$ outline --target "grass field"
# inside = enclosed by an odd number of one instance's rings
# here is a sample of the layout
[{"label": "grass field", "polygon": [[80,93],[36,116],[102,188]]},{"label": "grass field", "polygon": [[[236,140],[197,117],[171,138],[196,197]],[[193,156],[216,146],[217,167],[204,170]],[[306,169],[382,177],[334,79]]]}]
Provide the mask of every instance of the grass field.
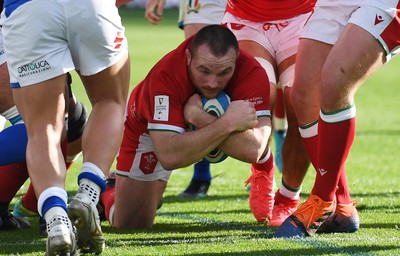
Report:
[{"label": "grass field", "polygon": [[[347,163],[348,181],[353,198],[359,201],[358,208],[361,220],[361,228],[356,234],[336,234],[318,235],[304,239],[272,239],[275,229],[257,223],[250,212],[248,204],[248,193],[243,184],[250,174],[249,165],[229,158],[223,163],[211,166],[213,175],[223,174],[214,178],[207,197],[200,200],[186,200],[176,197],[189,182],[192,172],[192,167],[174,171],[165,194],[164,204],[157,214],[155,225],[152,229],[140,230],[115,230],[104,222],[103,229],[107,239],[106,249],[102,255],[279,255],[400,255],[400,120],[398,95],[400,60],[396,58],[367,81],[357,94],[357,136]],[[176,28],[177,10],[167,11],[161,24],[154,26],[144,21],[144,10],[132,10],[122,9],[121,12],[130,44],[132,63],[132,87],[144,77],[146,73],[158,59],[183,40],[183,32]],[[0,233],[0,255],[44,255],[46,239],[38,234],[37,218],[28,218],[34,226],[29,230]],[[73,167],[68,176],[68,192],[73,195],[77,188],[76,179],[82,161],[78,161]],[[314,171],[310,169],[303,186],[302,200],[308,196],[314,180]],[[80,99],[88,104],[77,78],[73,90]],[[281,175],[277,173],[276,180],[279,185]]]}]

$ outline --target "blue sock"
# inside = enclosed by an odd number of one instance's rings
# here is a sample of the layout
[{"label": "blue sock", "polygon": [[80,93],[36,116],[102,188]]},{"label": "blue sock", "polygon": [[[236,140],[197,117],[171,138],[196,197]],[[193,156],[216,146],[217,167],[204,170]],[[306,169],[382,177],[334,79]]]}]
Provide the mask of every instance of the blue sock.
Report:
[{"label": "blue sock", "polygon": [[68,212],[67,206],[63,200],[59,197],[57,196],[54,196],[47,198],[43,204],[42,209],[42,215],[44,216],[47,211],[51,208],[56,207],[60,207],[64,209],[66,213],[67,212]]},{"label": "blue sock", "polygon": [[211,182],[211,175],[210,168],[210,164],[208,161],[202,160],[194,164],[194,171],[193,175],[192,180],[200,181],[204,181]]},{"label": "blue sock", "polygon": [[9,127],[0,132],[0,166],[16,163],[18,163],[26,161],[26,149],[28,140],[27,135],[25,124],[21,123]]}]

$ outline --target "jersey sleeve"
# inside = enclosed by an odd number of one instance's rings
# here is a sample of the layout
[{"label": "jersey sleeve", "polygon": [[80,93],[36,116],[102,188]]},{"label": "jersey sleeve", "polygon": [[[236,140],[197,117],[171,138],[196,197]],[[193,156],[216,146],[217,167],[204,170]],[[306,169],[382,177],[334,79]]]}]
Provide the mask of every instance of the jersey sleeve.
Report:
[{"label": "jersey sleeve", "polygon": [[174,81],[174,78],[164,71],[161,71],[158,75],[154,76],[148,80],[149,85],[149,102],[148,125],[148,130],[169,131],[180,133],[186,130],[186,124],[183,113],[184,100],[177,85],[178,83]]},{"label": "jersey sleeve", "polygon": [[232,80],[233,83],[228,87],[228,95],[230,95],[232,101],[237,100],[245,100],[254,103],[258,117],[265,116],[271,116],[270,109],[270,86],[269,82],[268,77],[265,71],[253,57],[249,56],[239,61],[236,68],[238,71],[234,76]]}]

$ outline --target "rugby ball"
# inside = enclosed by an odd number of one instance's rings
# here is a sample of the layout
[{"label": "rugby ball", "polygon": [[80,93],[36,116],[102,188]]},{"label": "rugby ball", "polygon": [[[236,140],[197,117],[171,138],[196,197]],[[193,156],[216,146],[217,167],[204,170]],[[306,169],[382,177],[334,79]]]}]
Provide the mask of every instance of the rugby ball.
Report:
[{"label": "rugby ball", "polygon": [[[229,96],[223,92],[221,92],[217,97],[213,99],[209,99],[203,96],[201,96],[202,101],[203,105],[203,108],[206,112],[211,114],[217,117],[221,117],[225,112],[228,108],[231,101]],[[218,148],[217,148],[208,153],[204,159],[205,160],[211,163],[218,163],[224,161],[227,157],[227,155],[222,151]]]}]

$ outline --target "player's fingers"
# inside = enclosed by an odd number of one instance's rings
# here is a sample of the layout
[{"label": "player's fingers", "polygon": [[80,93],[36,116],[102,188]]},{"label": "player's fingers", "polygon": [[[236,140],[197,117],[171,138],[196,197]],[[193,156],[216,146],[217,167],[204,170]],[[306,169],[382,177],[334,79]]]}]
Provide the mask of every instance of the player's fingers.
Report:
[{"label": "player's fingers", "polygon": [[159,4],[157,7],[157,11],[156,9],[157,14],[160,18],[161,19],[163,15],[164,5],[163,4]]},{"label": "player's fingers", "polygon": [[145,16],[146,19],[153,24],[157,24],[160,20],[160,18],[152,12],[148,12],[150,13],[146,13]]}]

